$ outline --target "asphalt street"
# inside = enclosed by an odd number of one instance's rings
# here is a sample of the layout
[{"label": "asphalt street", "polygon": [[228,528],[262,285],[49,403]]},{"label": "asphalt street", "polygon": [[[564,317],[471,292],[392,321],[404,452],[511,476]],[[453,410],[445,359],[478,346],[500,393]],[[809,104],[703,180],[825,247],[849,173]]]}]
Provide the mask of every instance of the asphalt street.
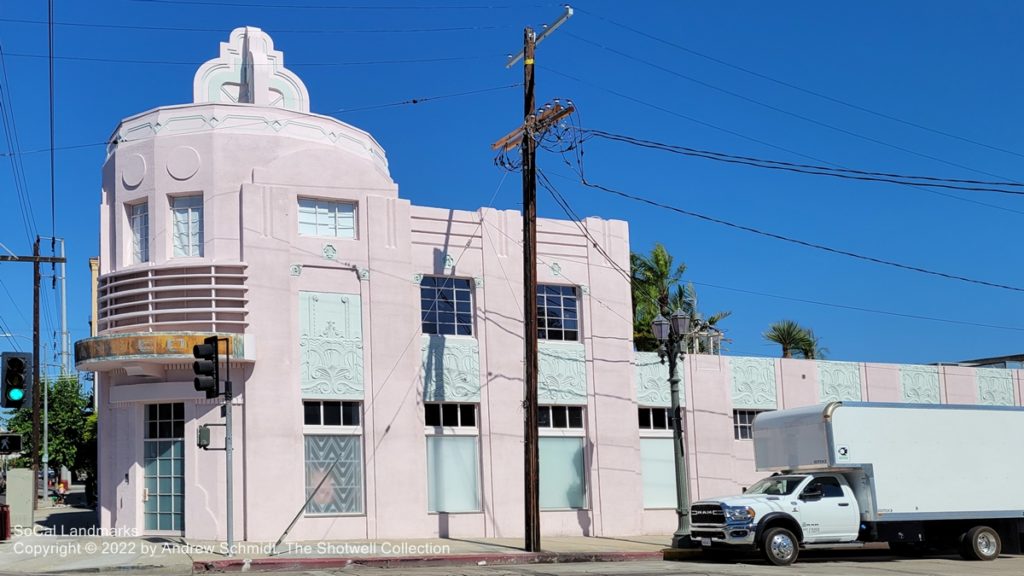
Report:
[{"label": "asphalt street", "polygon": [[475,576],[578,576],[588,575],[629,576],[659,576],[673,574],[688,574],[714,576],[750,576],[767,575],[778,576],[784,574],[795,576],[946,576],[1018,576],[1024,573],[1024,557],[1004,557],[992,562],[969,562],[953,557],[943,558],[909,559],[886,556],[871,556],[859,558],[824,558],[814,556],[802,559],[790,567],[781,568],[753,561],[749,563],[703,562],[666,562],[662,561],[526,565],[495,567],[445,567],[388,569],[353,566],[328,572],[297,572],[292,574],[323,576],[328,573],[343,576]]}]

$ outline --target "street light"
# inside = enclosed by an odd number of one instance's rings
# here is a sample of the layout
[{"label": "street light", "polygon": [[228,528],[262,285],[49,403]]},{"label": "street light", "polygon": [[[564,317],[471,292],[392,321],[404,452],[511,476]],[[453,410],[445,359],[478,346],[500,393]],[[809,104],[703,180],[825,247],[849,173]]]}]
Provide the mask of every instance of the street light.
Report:
[{"label": "street light", "polygon": [[684,445],[682,412],[680,408],[679,393],[680,379],[677,372],[677,360],[685,356],[685,338],[690,332],[691,316],[679,308],[666,319],[663,315],[669,313],[667,306],[662,308],[662,312],[652,322],[652,333],[662,345],[658,352],[663,361],[668,358],[671,405],[671,419],[673,427],[674,464],[676,484],[678,528],[673,535],[672,548],[692,548],[696,545],[690,537],[688,481]]}]

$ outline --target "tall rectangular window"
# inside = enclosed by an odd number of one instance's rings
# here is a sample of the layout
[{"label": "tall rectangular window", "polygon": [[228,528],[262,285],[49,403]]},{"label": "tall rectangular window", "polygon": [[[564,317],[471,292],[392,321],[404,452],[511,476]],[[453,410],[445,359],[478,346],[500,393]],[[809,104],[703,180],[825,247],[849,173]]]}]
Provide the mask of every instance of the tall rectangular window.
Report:
[{"label": "tall rectangular window", "polygon": [[462,335],[471,336],[473,332],[472,293],[470,280],[450,277],[426,276],[421,280],[421,312],[422,330],[423,334]]},{"label": "tall rectangular window", "polygon": [[147,497],[143,505],[145,531],[150,532],[183,532],[185,508],[184,455],[184,402],[149,404],[145,406],[144,455],[144,487]]},{"label": "tall rectangular window", "polygon": [[461,403],[426,403],[424,418],[427,433],[428,511],[450,513],[481,511],[478,431],[475,404]]},{"label": "tall rectangular window", "polygon": [[315,198],[299,198],[298,200],[299,209],[298,214],[299,234],[303,236],[314,236],[348,238],[355,238],[355,203],[332,201]]},{"label": "tall rectangular window", "polygon": [[129,214],[129,224],[132,235],[132,240],[133,262],[138,263],[149,262],[149,237],[148,202],[141,202],[128,206]]},{"label": "tall rectangular window", "polygon": [[171,198],[173,222],[173,251],[175,257],[202,256],[204,239],[203,230],[203,196],[183,196]]},{"label": "tall rectangular window", "polygon": [[585,445],[583,417],[583,406],[539,406],[538,425],[541,435],[538,446],[540,471],[540,507],[547,509],[582,509],[586,507],[586,483],[584,449]]},{"label": "tall rectangular window", "polygon": [[538,338],[548,340],[579,341],[578,301],[576,288],[572,286],[538,285],[537,292]]},{"label": "tall rectangular window", "polygon": [[352,401],[313,401],[305,400],[303,406],[305,469],[305,496],[310,498],[305,510],[306,515],[329,515],[360,514],[364,512],[364,481],[361,426],[361,403]]},{"label": "tall rectangular window", "polygon": [[638,422],[640,433],[640,450],[644,509],[662,508],[673,508],[676,504],[673,432],[668,408],[660,407],[638,407]]}]

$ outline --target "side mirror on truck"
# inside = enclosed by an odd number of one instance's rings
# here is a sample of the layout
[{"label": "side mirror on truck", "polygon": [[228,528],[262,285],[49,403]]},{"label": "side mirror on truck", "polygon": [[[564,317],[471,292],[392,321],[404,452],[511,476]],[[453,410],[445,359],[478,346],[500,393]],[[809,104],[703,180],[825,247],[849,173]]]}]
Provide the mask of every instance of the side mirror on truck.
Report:
[{"label": "side mirror on truck", "polygon": [[817,501],[823,498],[823,492],[819,489],[808,489],[801,494],[800,499],[804,501]]}]

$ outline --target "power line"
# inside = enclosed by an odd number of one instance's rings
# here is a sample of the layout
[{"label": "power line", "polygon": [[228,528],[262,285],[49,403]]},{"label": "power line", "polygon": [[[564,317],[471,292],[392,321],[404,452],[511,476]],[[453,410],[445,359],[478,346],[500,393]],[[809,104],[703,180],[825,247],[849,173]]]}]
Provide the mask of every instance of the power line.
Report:
[{"label": "power line", "polygon": [[4,125],[5,141],[10,152],[10,159],[13,178],[19,206],[28,241],[30,244],[37,233],[35,225],[35,219],[30,196],[27,191],[27,182],[23,165],[20,156],[20,142],[18,136],[16,124],[16,116],[13,109],[13,101],[10,91],[10,82],[7,74],[6,61],[6,55],[0,43],[0,72],[2,72],[3,81],[0,90],[0,119]]},{"label": "power line", "polygon": [[850,251],[836,248],[813,242],[802,240],[709,216],[625,192],[612,188],[590,182],[580,173],[581,183],[585,186],[642,203],[668,210],[694,218],[766,237],[864,261],[896,268],[968,283],[1019,292],[1024,292],[1024,288],[976,279],[949,273],[941,272],[880,258],[864,255]]},{"label": "power line", "polygon": [[631,60],[642,63],[659,70],[705,87],[757,105],[840,133],[907,153],[962,169],[999,178],[1009,179],[1003,176],[977,169],[938,157],[923,153],[849,130],[763,102],[754,98],[723,88],[702,80],[686,75],[644,59],[639,58],[569,32],[565,33],[576,39]]},{"label": "power line", "polygon": [[[347,34],[370,33],[434,33],[464,31],[478,31],[504,29],[513,28],[512,24],[501,26],[470,26],[423,28],[388,28],[366,29],[284,29],[270,28],[265,30],[274,34],[287,33],[316,34]],[[218,33],[230,33],[233,28],[208,28],[136,25],[87,23],[73,22],[55,22],[55,26],[107,29],[156,31]],[[41,20],[0,18],[0,22],[6,22],[28,24],[48,24]]]},{"label": "power line", "polygon": [[[780,295],[704,282],[700,282],[689,279],[690,283],[700,286],[789,301],[868,313],[911,319],[995,329],[1024,332],[1024,327],[983,323],[876,309],[858,306]],[[542,178],[542,185],[546,188],[569,218],[573,220],[598,251],[608,262],[611,266],[601,266],[615,271],[628,280],[631,284],[635,285],[633,278],[606,253],[597,241],[582,224],[581,220],[568,201],[553,185],[547,177],[539,172]]]},{"label": "power line", "polygon": [[479,9],[483,10],[504,9],[539,8],[546,8],[562,5],[558,3],[531,5],[401,5],[386,6],[368,5],[280,4],[232,2],[185,0],[131,0],[138,3],[159,4],[186,5],[234,7],[259,8],[314,9],[339,10],[353,10],[396,11],[410,10],[415,11],[456,10]]},{"label": "power line", "polygon": [[[817,162],[823,163],[838,167],[843,166],[818,158],[741,133],[646,101],[551,68],[538,66],[544,70],[616,96],[623,99],[694,123],[703,126],[752,142]],[[1024,215],[1024,211],[959,196],[937,190],[916,186],[912,184],[905,185],[927,193],[1006,212]]]},{"label": "power line", "polygon": [[645,32],[586,10],[575,8],[577,12],[586,14],[639,35],[701,58],[783,86],[810,95],[863,112],[929,132],[989,149],[1020,157],[1024,155],[1015,151],[988,144],[945,131],[929,127],[860,105],[800,86],[754,70],[717,58]]},{"label": "power line", "polygon": [[343,108],[338,110],[338,112],[349,112],[370,110],[401,106],[402,105],[413,105],[435,100],[459,97],[515,88],[523,85],[520,83],[502,86],[449,94],[411,99],[393,103],[352,108]]},{"label": "power line", "polygon": [[[334,62],[291,62],[288,66],[299,67],[335,67],[369,65],[384,65],[430,63],[468,61],[504,57],[498,54],[491,56],[476,56],[406,59],[399,59],[368,61]],[[108,63],[159,65],[176,65],[199,66],[206,61],[148,60],[91,57],[69,56],[54,56],[54,60]],[[8,56],[26,58],[49,59],[48,55],[20,53],[8,53]],[[279,66],[275,63],[268,63],[262,65],[273,66]]]},{"label": "power line", "polygon": [[[488,88],[458,93],[409,99],[404,101],[378,105],[367,106],[355,108],[342,108],[337,112],[351,112],[409,105],[421,104],[430,101],[459,97],[507,89],[520,86],[522,84],[514,84],[510,85]],[[110,142],[97,142],[93,143],[61,146],[56,146],[52,150],[69,150],[103,146],[107,146]],[[41,148],[33,150],[19,151],[18,153],[0,152],[0,157],[13,156],[49,152],[52,148]],[[232,126],[234,128],[262,124],[264,122],[253,122],[255,123]],[[191,133],[189,130],[181,134]]]},{"label": "power line", "polygon": [[[1015,182],[972,180],[909,175],[829,167],[825,166],[793,163],[738,155],[674,145],[593,129],[581,129],[582,134],[649,148],[695,157],[762,168],[789,171],[799,173],[865,181],[871,181],[944,188],[958,190],[991,192],[1015,195],[1024,195],[1024,191],[995,188],[990,186],[1024,187],[1024,184]],[[987,186],[968,186],[967,184],[989,185]],[[922,180],[922,182],[909,182],[905,180]]]}]

